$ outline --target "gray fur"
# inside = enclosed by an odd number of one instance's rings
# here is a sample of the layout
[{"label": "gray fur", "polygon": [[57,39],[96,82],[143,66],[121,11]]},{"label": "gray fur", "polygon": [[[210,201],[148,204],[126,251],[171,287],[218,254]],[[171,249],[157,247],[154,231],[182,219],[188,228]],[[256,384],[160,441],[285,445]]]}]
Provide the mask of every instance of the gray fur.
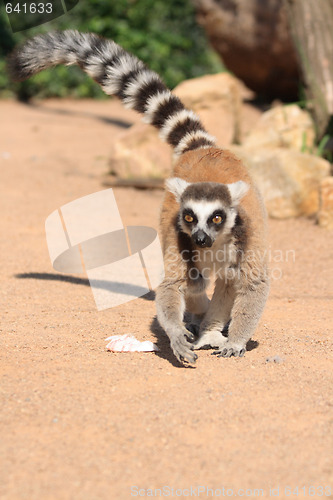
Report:
[{"label": "gray fur", "polygon": [[[254,255],[246,253],[256,249],[249,244],[250,223],[243,210],[238,205],[250,187],[242,181],[226,185],[208,182],[190,183],[173,177],[167,184],[168,189],[173,193],[179,204],[179,218],[176,227],[178,235],[178,244],[172,256],[170,249],[165,256],[166,274],[167,278],[156,291],[157,315],[160,323],[171,340],[171,345],[177,358],[190,363],[195,361],[192,350],[208,346],[218,349],[213,353],[222,357],[243,356],[246,350],[246,344],[254,332],[267,300],[269,289],[269,282],[264,247],[260,242]],[[192,332],[198,332],[193,342],[184,327],[183,318],[185,311],[192,314]],[[195,240],[198,228],[207,234],[212,243],[202,249]],[[212,208],[218,213],[224,213],[225,220],[216,229],[210,221]],[[206,293],[210,281],[215,281],[214,293],[210,301]],[[183,215],[190,213],[194,218],[194,223],[187,223]],[[221,334],[228,327],[228,335]]]}]

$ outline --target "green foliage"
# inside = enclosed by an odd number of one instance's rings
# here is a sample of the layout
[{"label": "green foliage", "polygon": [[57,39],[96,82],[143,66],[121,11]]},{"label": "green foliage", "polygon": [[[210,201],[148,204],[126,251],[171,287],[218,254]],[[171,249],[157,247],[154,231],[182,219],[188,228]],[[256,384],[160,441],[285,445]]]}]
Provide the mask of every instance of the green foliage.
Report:
[{"label": "green foliage", "polygon": [[7,95],[15,93],[22,99],[27,99],[32,96],[45,97],[57,96],[90,97],[104,97],[103,93],[97,85],[77,68],[68,68],[60,67],[46,71],[23,83],[13,85],[6,76],[4,57],[16,44],[37,33],[41,33],[56,29],[76,29],[93,32],[114,40],[141,59],[152,69],[161,75],[167,85],[172,88],[184,79],[196,77],[208,73],[215,73],[223,69],[218,57],[209,46],[202,29],[196,23],[194,10],[190,0],[118,0],[114,2],[107,0],[81,0],[77,6],[67,14],[45,25],[16,34],[11,33],[8,21],[3,9],[0,10],[0,95]]},{"label": "green foliage", "polygon": [[306,132],[303,132],[301,152],[307,154],[315,155],[316,156],[321,157],[327,160],[331,163],[333,163],[333,152],[329,147],[332,140],[332,135],[327,134],[313,147],[307,146],[307,141]]}]

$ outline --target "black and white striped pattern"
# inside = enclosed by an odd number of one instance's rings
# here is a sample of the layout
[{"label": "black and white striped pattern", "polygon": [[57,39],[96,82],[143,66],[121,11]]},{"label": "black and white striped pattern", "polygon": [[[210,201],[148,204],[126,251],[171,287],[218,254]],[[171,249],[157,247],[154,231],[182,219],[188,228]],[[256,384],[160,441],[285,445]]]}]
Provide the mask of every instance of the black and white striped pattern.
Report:
[{"label": "black and white striped pattern", "polygon": [[144,115],[144,121],[153,125],[160,130],[160,137],[173,147],[176,155],[180,155],[187,151],[201,148],[205,148],[215,145],[215,139],[206,132],[198,116],[193,112],[186,109],[178,97],[172,94],[157,74],[146,67],[143,62],[127,52],[114,42],[102,38],[94,34],[82,33],[72,30],[61,32],[54,32],[32,38],[10,56],[8,66],[11,75],[14,80],[23,80],[47,68],[60,64],[72,65],[77,64],[89,75],[100,84],[106,94],[118,96],[123,102],[125,106],[134,109]]}]

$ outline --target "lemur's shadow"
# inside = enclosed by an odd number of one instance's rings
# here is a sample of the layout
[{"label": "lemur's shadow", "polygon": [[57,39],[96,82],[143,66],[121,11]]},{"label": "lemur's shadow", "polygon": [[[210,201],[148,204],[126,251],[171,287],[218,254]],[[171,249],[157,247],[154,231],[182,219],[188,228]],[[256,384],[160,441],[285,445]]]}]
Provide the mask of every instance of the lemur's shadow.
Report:
[{"label": "lemur's shadow", "polygon": [[[176,368],[196,368],[192,365],[184,365],[177,360],[171,349],[169,339],[162,328],[159,324],[155,315],[149,328],[155,337],[155,343],[160,350],[154,353],[159,357],[166,360]],[[29,272],[31,273],[22,273],[14,275],[17,279],[32,279],[41,280],[60,281],[90,287],[89,279],[77,277],[70,275],[46,273]],[[151,291],[139,297],[142,299],[149,301],[155,301],[155,292]],[[256,341],[250,340],[247,344],[247,352],[257,348],[260,344]],[[97,286],[110,290],[110,282],[100,280]],[[131,291],[134,293],[140,292],[137,287]],[[223,332],[225,336],[228,332],[228,328],[226,327]]]},{"label": "lemur's shadow", "polygon": [[126,129],[130,128],[133,124],[132,122],[120,119],[115,118],[111,118],[93,113],[88,112],[84,111],[79,111],[64,109],[53,109],[46,106],[30,102],[24,102],[23,100],[22,104],[29,106],[30,108],[34,108],[41,112],[51,114],[66,115],[84,117],[94,119],[110,125],[114,125],[120,128]]},{"label": "lemur's shadow", "polygon": [[[160,350],[154,353],[158,356],[169,361],[174,366],[178,368],[185,368],[185,366],[178,361],[171,350],[169,340],[155,317],[151,324],[151,330],[156,338],[155,343]],[[28,273],[21,273],[13,275],[18,279],[29,279],[42,280],[66,282],[68,283],[90,287],[90,281],[86,278],[76,277],[71,275],[47,273],[30,272]],[[139,298],[149,301],[155,301],[155,292],[151,291],[142,296]],[[110,282],[105,282],[105,288],[110,289]],[[99,280],[99,286],[103,289],[103,281]],[[138,292],[138,288],[136,287],[134,292]]]},{"label": "lemur's shadow", "polygon": [[[130,295],[135,295],[144,299],[145,300],[153,301],[155,298],[154,292],[143,293],[147,290],[139,286],[135,285],[126,284],[126,289],[119,289],[119,282],[112,282],[105,280],[94,280],[94,288],[105,289],[109,291],[114,291],[118,293],[122,293]],[[15,277],[19,279],[31,279],[44,280],[68,282],[69,283],[91,287],[90,281],[86,278],[75,277],[71,275],[47,273],[37,273],[32,272],[28,273],[24,273],[16,274]],[[111,288],[114,287],[114,290]]]},{"label": "lemur's shadow", "polygon": [[179,368],[186,368],[184,369],[193,368],[197,368],[193,365],[185,365],[179,362],[173,353],[170,346],[170,342],[167,336],[164,331],[159,324],[157,320],[156,315],[152,321],[150,327],[151,331],[154,335],[156,339],[155,343],[160,350],[155,352],[156,356],[166,360],[171,363],[174,367]]}]

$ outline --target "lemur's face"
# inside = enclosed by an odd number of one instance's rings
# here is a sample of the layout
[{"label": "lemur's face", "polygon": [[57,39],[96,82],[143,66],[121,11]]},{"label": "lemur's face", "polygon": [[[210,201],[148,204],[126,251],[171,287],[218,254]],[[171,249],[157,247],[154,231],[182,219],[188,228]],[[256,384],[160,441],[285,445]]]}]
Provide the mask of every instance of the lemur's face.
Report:
[{"label": "lemur's face", "polygon": [[237,206],[240,200],[246,193],[249,187],[245,182],[241,181],[227,185],[209,182],[189,183],[181,179],[175,178],[167,180],[167,187],[175,196],[180,205],[178,224],[181,231],[189,235],[193,243],[196,247],[205,248],[211,247],[218,237],[224,235],[229,235],[235,223],[237,212]]},{"label": "lemur's face", "polygon": [[184,232],[190,235],[193,243],[200,248],[211,247],[219,233],[222,231],[225,225],[227,217],[227,212],[221,203],[217,200],[214,202],[208,202],[204,199],[195,201],[191,199],[183,203],[182,202],[179,217],[179,224],[183,232]]}]

